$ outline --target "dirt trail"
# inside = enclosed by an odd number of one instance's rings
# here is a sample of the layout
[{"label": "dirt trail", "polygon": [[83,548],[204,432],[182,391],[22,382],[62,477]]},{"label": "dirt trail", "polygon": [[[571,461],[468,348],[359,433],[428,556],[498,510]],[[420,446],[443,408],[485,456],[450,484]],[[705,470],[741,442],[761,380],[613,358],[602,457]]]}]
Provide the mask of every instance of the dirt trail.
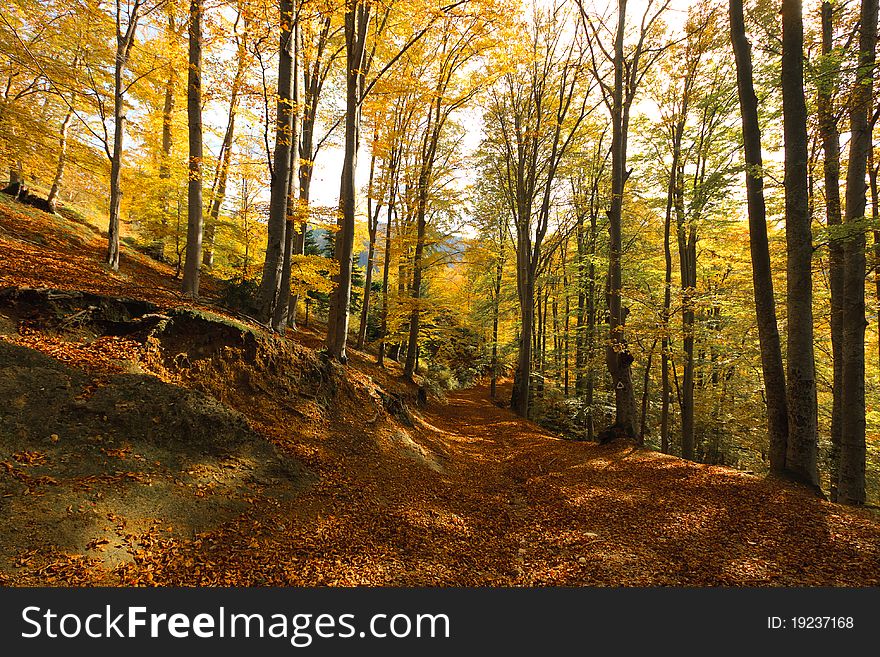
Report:
[{"label": "dirt trail", "polygon": [[487,389],[478,388],[450,394],[448,406],[433,406],[425,418],[445,435],[451,454],[448,472],[463,495],[483,502],[482,514],[499,513],[509,520],[498,555],[506,555],[509,584],[668,585],[863,585],[880,583],[880,529],[871,511],[855,511],[809,497],[799,490],[727,468],[699,465],[619,443],[605,446],[554,439],[536,426],[489,402]]}]

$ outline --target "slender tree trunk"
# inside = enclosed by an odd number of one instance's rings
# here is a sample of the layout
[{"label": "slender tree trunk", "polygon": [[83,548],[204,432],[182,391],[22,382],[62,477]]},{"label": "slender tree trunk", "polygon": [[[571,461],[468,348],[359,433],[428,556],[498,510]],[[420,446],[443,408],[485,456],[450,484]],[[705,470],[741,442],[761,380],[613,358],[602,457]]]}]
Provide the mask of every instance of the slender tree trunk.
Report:
[{"label": "slender tree trunk", "polygon": [[282,28],[280,37],[276,134],[271,181],[267,244],[260,288],[260,317],[267,323],[273,322],[281,286],[281,281],[284,262],[285,234],[287,223],[287,212],[289,181],[293,145],[291,139],[293,114],[291,105],[293,73],[293,0],[280,0],[280,17]]},{"label": "slender tree trunk", "polygon": [[638,437],[638,444],[643,446],[645,437],[648,432],[647,421],[649,401],[650,377],[651,365],[657,341],[656,338],[652,344],[647,359],[643,374],[643,384],[641,404],[640,423],[640,427]]},{"label": "slender tree trunk", "polygon": [[563,334],[564,336],[562,344],[563,352],[562,360],[564,369],[563,378],[563,393],[566,400],[569,396],[570,382],[570,321],[571,315],[569,285],[568,271],[565,264],[567,260],[567,254],[563,259],[563,282],[564,304]]},{"label": "slender tree trunk", "polygon": [[341,225],[336,237],[335,256],[340,272],[335,278],[336,286],[331,296],[326,345],[328,354],[342,363],[347,361],[346,348],[348,332],[356,206],[356,187],[355,180],[359,142],[362,80],[367,31],[370,20],[371,4],[348,0],[346,4],[345,19],[346,58],[347,64],[346,93],[345,144],[341,181],[340,185]]},{"label": "slender tree trunk", "polygon": [[780,473],[785,472],[788,435],[788,418],[785,378],[776,313],[763,188],[763,167],[761,149],[761,136],[758,115],[758,102],[753,83],[751,48],[746,36],[742,0],[730,0],[730,32],[736,63],[739,99],[742,119],[751,258],[757,322],[768,417],[771,472]]},{"label": "slender tree trunk", "polygon": [[[417,213],[416,240],[413,261],[413,278],[411,292],[413,306],[410,317],[409,336],[404,369],[404,377],[411,379],[415,372],[416,364],[416,352],[418,344],[420,325],[420,309],[423,268],[423,257],[426,233],[427,217],[427,181],[424,181],[425,195],[424,201],[420,199]],[[423,185],[420,181],[420,190]]]},{"label": "slender tree trunk", "polygon": [[671,386],[669,378],[669,357],[670,341],[669,337],[671,312],[672,265],[671,242],[671,229],[678,164],[679,146],[680,142],[676,139],[673,144],[673,156],[667,190],[667,201],[664,222],[664,249],[665,267],[664,290],[664,303],[661,318],[662,325],[661,358],[661,424],[660,428],[662,453],[669,453],[669,410],[671,394]]},{"label": "slender tree trunk", "polygon": [[[159,178],[161,186],[161,198],[160,202],[161,216],[161,235],[156,241],[155,246],[160,258],[165,258],[165,243],[168,236],[171,211],[169,202],[170,188],[169,181],[171,177],[171,156],[173,145],[172,123],[175,100],[174,90],[175,80],[175,73],[173,69],[169,73],[166,82],[162,118],[162,147],[159,165]],[[169,17],[169,31],[174,33],[176,28],[173,13]]]},{"label": "slender tree trunk", "polygon": [[[373,199],[376,156],[374,152],[371,157],[367,205],[368,229],[368,254],[366,266],[362,307],[356,345],[357,350],[363,349],[365,343],[369,314],[375,251],[379,216],[381,209],[381,198]],[[378,126],[374,133],[374,141],[378,139]],[[373,210],[373,201],[377,200],[375,212]]]},{"label": "slender tree trunk", "polygon": [[107,263],[112,270],[118,271],[120,263],[120,248],[119,244],[120,232],[121,178],[124,129],[123,81],[122,77],[125,62],[123,56],[124,44],[119,41],[117,49],[116,62],[114,73],[114,137],[111,160],[108,240]]},{"label": "slender tree trunk", "polygon": [[[843,242],[834,234],[829,241],[829,269],[831,304],[831,334],[833,367],[830,468],[830,500],[837,501],[841,434],[841,393],[843,365],[842,349],[843,343],[843,320],[842,307],[844,262],[843,257]],[[832,79],[820,79],[818,83],[818,98],[817,107],[820,134],[824,153],[823,167],[826,208],[826,220],[829,231],[842,223],[840,184],[839,132],[833,104],[833,90],[837,80],[838,66],[826,70]],[[822,42],[822,56],[831,57],[833,46],[833,3],[827,0],[821,6]]]},{"label": "slender tree trunk", "polygon": [[502,226],[499,231],[499,253],[497,257],[495,272],[495,277],[492,290],[492,311],[493,317],[492,340],[491,367],[490,395],[494,401],[497,396],[497,382],[499,370],[498,353],[498,338],[500,307],[500,296],[503,273],[503,241],[504,235]]},{"label": "slender tree trunk", "polygon": [[59,134],[58,160],[56,170],[51,189],[47,198],[47,203],[51,213],[56,212],[56,208],[57,198],[60,191],[63,180],[67,156],[68,136],[69,127],[73,117],[73,110],[69,109],[62,123]]},{"label": "slender tree trunk", "polygon": [[205,227],[205,235],[203,257],[203,265],[208,269],[213,268],[215,249],[216,229],[222,207],[225,200],[230,165],[232,157],[232,151],[238,105],[238,98],[245,70],[247,52],[243,35],[237,35],[238,49],[236,68],[231,88],[227,124],[220,150],[220,154],[211,195],[211,203]]},{"label": "slender tree trunk", "polygon": [[114,129],[114,139],[111,153],[108,147],[106,151],[111,163],[109,215],[107,263],[113,271],[118,271],[120,261],[119,238],[120,229],[121,177],[124,129],[124,96],[126,91],[123,77],[135,36],[140,16],[141,0],[137,0],[130,6],[127,25],[123,28],[121,0],[116,0],[115,14],[116,20],[116,48],[114,64],[114,105],[113,109]]},{"label": "slender tree trunk", "polygon": [[587,235],[584,223],[585,213],[578,213],[576,234],[577,242],[577,269],[578,291],[577,310],[575,332],[575,394],[579,399],[585,394],[586,386],[586,317],[588,278],[589,266],[587,262]]},{"label": "slender tree trunk", "polygon": [[598,214],[598,207],[592,207],[590,218],[589,247],[590,261],[588,268],[588,273],[586,304],[587,321],[586,330],[586,380],[585,403],[586,408],[585,419],[587,424],[586,439],[592,442],[594,434],[593,401],[594,401],[595,375],[593,368],[597,328],[596,285],[596,275],[594,257],[596,253],[598,234],[597,230]]},{"label": "slender tree trunk", "polygon": [[844,224],[851,230],[844,247],[843,344],[843,365],[842,428],[838,496],[841,503],[857,505],[864,504],[866,497],[865,480],[866,439],[865,374],[865,283],[866,263],[864,230],[860,224],[864,220],[866,207],[866,193],[865,172],[872,141],[871,116],[878,19],[878,0],[862,0],[860,14],[858,69],[850,101],[850,143]]},{"label": "slender tree trunk", "polygon": [[421,316],[421,301],[423,270],[423,263],[427,226],[427,216],[430,187],[435,159],[444,121],[441,112],[441,99],[446,87],[440,83],[436,90],[438,99],[432,103],[428,118],[424,143],[422,147],[420,168],[417,186],[416,231],[416,242],[413,261],[412,309],[410,319],[409,341],[404,369],[404,377],[411,379],[415,372]]},{"label": "slender tree trunk", "polygon": [[396,172],[391,172],[386,222],[383,270],[382,295],[381,324],[380,328],[381,338],[377,358],[377,363],[380,367],[384,367],[384,361],[387,347],[388,323],[389,285],[392,244],[392,222],[395,198],[396,184],[395,176]]},{"label": "slender tree trunk", "polygon": [[189,60],[187,106],[189,139],[189,159],[187,243],[182,283],[182,294],[198,299],[203,230],[202,171],[203,149],[201,107],[201,72],[202,0],[191,0],[190,5],[189,40]]}]

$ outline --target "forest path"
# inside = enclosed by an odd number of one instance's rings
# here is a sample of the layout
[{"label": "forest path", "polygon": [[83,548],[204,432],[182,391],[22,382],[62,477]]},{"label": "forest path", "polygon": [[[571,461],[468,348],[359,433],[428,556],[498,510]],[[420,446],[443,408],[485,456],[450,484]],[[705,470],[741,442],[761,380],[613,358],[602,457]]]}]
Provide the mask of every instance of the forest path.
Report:
[{"label": "forest path", "polygon": [[533,424],[490,402],[488,388],[475,388],[451,393],[446,405],[435,404],[425,414],[426,421],[444,435],[450,452],[446,469],[461,502],[472,496],[485,502],[476,516],[500,514],[508,521],[495,554],[506,558],[495,574],[508,576],[510,585],[577,584],[604,585],[835,585],[880,582],[880,531],[870,511],[856,512],[811,497],[782,483],[764,480],[729,468],[696,464],[622,443],[603,446],[557,439]]}]

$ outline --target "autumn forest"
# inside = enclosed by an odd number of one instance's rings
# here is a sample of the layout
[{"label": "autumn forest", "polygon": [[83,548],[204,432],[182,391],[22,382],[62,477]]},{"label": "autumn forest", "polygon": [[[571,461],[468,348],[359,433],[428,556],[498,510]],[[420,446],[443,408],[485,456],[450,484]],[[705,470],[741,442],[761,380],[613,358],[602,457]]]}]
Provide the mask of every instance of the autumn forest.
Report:
[{"label": "autumn forest", "polygon": [[[0,480],[8,513],[29,513],[23,525],[0,536],[0,584],[641,584],[877,584],[880,543],[880,165],[873,148],[880,98],[876,77],[878,0],[90,0],[9,0],[0,14],[0,366]],[[819,553],[795,568],[772,541],[786,527]],[[699,544],[722,546],[728,561],[696,564]],[[834,575],[829,562],[854,564]],[[713,508],[729,520],[716,527]],[[644,527],[644,541],[625,528]]]}]

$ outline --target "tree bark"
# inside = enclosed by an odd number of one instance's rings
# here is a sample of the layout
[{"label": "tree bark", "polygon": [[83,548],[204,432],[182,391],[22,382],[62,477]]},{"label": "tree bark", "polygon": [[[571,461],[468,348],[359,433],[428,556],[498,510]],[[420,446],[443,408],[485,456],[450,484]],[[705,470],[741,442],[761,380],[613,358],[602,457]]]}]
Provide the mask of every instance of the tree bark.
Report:
[{"label": "tree bark", "polygon": [[299,8],[294,0],[291,7],[292,53],[291,60],[291,117],[289,123],[290,130],[289,139],[290,145],[287,194],[285,217],[284,249],[280,283],[272,320],[273,330],[283,334],[289,323],[291,311],[295,315],[297,302],[291,303],[292,258],[295,253],[301,253],[304,248],[304,235],[300,236],[297,229],[300,223],[299,190],[299,178],[298,165],[301,159],[297,156],[299,149],[299,76],[298,72],[299,32]]},{"label": "tree bark", "polygon": [[59,134],[58,160],[56,170],[51,189],[47,198],[47,203],[51,213],[56,212],[56,208],[57,198],[60,191],[63,179],[66,163],[69,127],[73,117],[73,110],[69,109],[62,123]]},{"label": "tree bark", "polygon": [[356,203],[356,188],[355,179],[360,131],[361,99],[366,40],[372,5],[354,0],[347,0],[345,12],[346,72],[346,101],[344,157],[340,185],[340,202],[341,208],[340,229],[336,236],[335,251],[334,255],[339,269],[331,299],[325,345],[329,356],[343,363],[347,361],[346,348],[348,333],[350,300],[352,281],[352,257],[354,242]]},{"label": "tree bark", "polygon": [[803,55],[803,24],[801,0],[782,0],[782,92],[785,153],[785,211],[787,266],[787,395],[789,432],[786,456],[786,473],[807,484],[818,487],[817,450],[818,443],[816,385],[813,338],[812,287],[811,263],[813,250],[808,199],[808,152],[807,115],[804,94]]},{"label": "tree bark", "polygon": [[[370,304],[376,242],[378,227],[378,221],[382,206],[381,199],[384,193],[380,191],[380,199],[374,199],[374,184],[376,156],[374,152],[371,156],[370,173],[368,188],[367,210],[368,224],[368,251],[363,290],[363,298],[356,345],[356,349],[363,349],[365,343]],[[378,139],[378,126],[374,134],[374,141]],[[374,213],[372,204],[376,200],[376,207]]]},{"label": "tree bark", "polygon": [[392,168],[390,172],[389,193],[386,222],[383,270],[382,295],[382,304],[380,326],[381,340],[378,351],[377,363],[380,367],[384,367],[384,362],[387,346],[388,322],[389,285],[392,245],[392,222],[397,185],[395,161],[392,157]]},{"label": "tree bark", "polygon": [[[829,240],[829,267],[831,315],[830,319],[833,367],[831,434],[831,448],[829,460],[831,501],[837,501],[841,434],[842,384],[843,362],[842,350],[843,342],[843,300],[844,246],[839,237],[832,234]],[[840,189],[840,148],[838,127],[833,104],[833,90],[839,67],[835,65],[823,71],[833,79],[819,79],[817,106],[820,135],[824,152],[823,167],[826,208],[826,222],[830,232],[842,224]],[[833,3],[827,0],[821,6],[822,56],[828,58],[833,52]]]},{"label": "tree bark", "polygon": [[742,119],[751,258],[755,304],[768,418],[770,467],[773,473],[785,472],[788,435],[788,418],[785,378],[776,313],[763,188],[763,166],[761,150],[761,136],[758,115],[758,100],[754,90],[751,55],[751,47],[746,36],[742,0],[730,0],[730,32],[736,63],[739,101]]},{"label": "tree bark", "polygon": [[278,92],[276,126],[276,134],[271,181],[269,214],[267,230],[268,234],[265,258],[260,287],[260,316],[266,324],[273,323],[280,290],[284,258],[285,233],[287,225],[287,213],[289,181],[293,145],[291,139],[293,113],[291,104],[293,71],[293,0],[280,0],[280,19],[282,27],[280,38],[278,71]]},{"label": "tree bark", "polygon": [[678,170],[674,175],[676,179],[674,196],[677,218],[677,236],[682,294],[682,347],[684,355],[684,363],[681,390],[681,454],[683,459],[694,460],[695,453],[694,413],[695,363],[694,349],[695,343],[695,296],[697,280],[696,269],[697,258],[696,251],[696,222],[693,216],[689,226],[685,218],[683,170],[680,165]]},{"label": "tree bark", "polygon": [[650,375],[652,362],[657,340],[655,339],[653,342],[647,358],[643,374],[643,383],[638,441],[639,445],[644,446],[645,437],[648,432],[647,421],[649,401]]},{"label": "tree bark", "polygon": [[628,123],[629,113],[624,101],[624,79],[625,73],[624,45],[626,21],[626,0],[618,0],[618,22],[614,45],[614,81],[611,114],[612,125],[611,166],[611,200],[608,212],[609,226],[609,266],[607,284],[609,340],[606,350],[606,363],[615,393],[615,427],[631,438],[636,436],[636,407],[631,372],[632,360],[625,337],[625,323],[626,311],[622,302],[622,211],[624,187],[628,176],[626,170]]},{"label": "tree bark", "polygon": [[[238,98],[245,70],[247,51],[243,35],[238,34],[236,28],[237,54],[236,70],[232,83],[227,121],[227,125],[221,145],[216,174],[212,188],[210,207],[205,227],[205,235],[203,257],[204,268],[211,269],[214,262],[216,230],[222,206],[225,200],[233,143],[238,105]],[[247,29],[245,25],[245,34]]]},{"label": "tree bark", "polygon": [[878,17],[878,0],[862,0],[860,14],[858,69],[850,101],[850,143],[844,224],[849,230],[844,250],[842,418],[842,429],[838,494],[840,503],[857,505],[864,504],[866,497],[865,484],[866,432],[865,401],[865,280],[866,266],[864,221],[866,206],[866,192],[865,173],[872,140],[871,114]]},{"label": "tree bark", "polygon": [[120,230],[121,176],[124,129],[124,98],[126,91],[124,84],[124,72],[134,40],[140,16],[141,0],[137,0],[130,6],[127,23],[123,32],[123,13],[121,0],[116,0],[115,20],[116,24],[116,49],[114,63],[114,85],[113,100],[114,136],[112,150],[104,146],[111,163],[108,237],[107,264],[113,270],[118,272],[120,260],[119,239]]},{"label": "tree bark", "polygon": [[187,241],[182,283],[182,293],[194,299],[198,298],[202,243],[203,223],[202,174],[203,144],[201,108],[201,50],[202,28],[202,7],[201,0],[191,0],[190,5],[189,38],[189,61],[187,102],[189,149],[189,160]]}]

